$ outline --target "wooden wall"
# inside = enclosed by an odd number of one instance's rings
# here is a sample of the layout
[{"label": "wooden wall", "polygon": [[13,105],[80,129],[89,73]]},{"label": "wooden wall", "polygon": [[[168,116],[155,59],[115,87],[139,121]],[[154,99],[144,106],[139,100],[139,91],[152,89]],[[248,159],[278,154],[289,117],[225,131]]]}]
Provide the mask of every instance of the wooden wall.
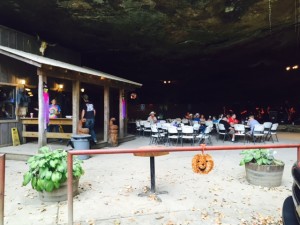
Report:
[{"label": "wooden wall", "polygon": [[12,145],[12,141],[11,128],[17,127],[16,128],[18,129],[19,139],[20,137],[20,142],[22,142],[21,136],[22,126],[18,121],[1,121],[0,119],[0,147],[8,146]]},{"label": "wooden wall", "polygon": [[[37,37],[36,37],[25,34],[20,32],[0,25],[0,45],[12,48],[31,53],[38,55],[42,55],[39,51],[40,46],[43,39],[41,36],[39,41]],[[81,55],[77,52],[63,47],[58,44],[60,43],[53,43],[49,40],[45,40],[46,42],[51,44],[55,44],[55,46],[48,46],[45,51],[45,55],[43,56],[50,58],[77,65],[81,66]]]}]

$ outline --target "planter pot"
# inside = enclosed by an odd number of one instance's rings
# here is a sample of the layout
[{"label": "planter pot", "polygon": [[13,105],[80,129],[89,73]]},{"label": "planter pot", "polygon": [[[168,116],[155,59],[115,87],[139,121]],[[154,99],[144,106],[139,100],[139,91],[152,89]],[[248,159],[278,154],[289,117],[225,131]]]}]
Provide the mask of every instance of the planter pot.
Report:
[{"label": "planter pot", "polygon": [[281,185],[283,172],[284,168],[284,165],[259,165],[255,163],[247,163],[246,165],[245,163],[246,174],[246,178],[249,183],[255,185],[257,185],[265,187],[276,187]]},{"label": "planter pot", "polygon": [[[40,200],[47,202],[56,202],[63,201],[67,200],[67,182],[64,182],[59,188],[52,191],[53,192],[49,192],[43,191],[44,192],[39,192],[39,196]],[[79,179],[75,180],[73,180],[73,197],[77,195],[79,193],[78,188],[79,183]]]}]

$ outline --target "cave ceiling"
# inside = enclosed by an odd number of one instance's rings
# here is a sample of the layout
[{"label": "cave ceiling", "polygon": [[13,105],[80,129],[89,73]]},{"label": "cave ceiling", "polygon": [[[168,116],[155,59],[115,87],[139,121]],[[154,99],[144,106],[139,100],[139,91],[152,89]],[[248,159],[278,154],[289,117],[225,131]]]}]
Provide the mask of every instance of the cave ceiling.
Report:
[{"label": "cave ceiling", "polygon": [[0,18],[1,24],[32,35],[37,35],[51,43],[56,43],[62,46],[74,49],[82,53],[84,65],[109,73],[143,83],[145,87],[157,84],[164,80],[170,80],[175,83],[189,83],[192,88],[203,82],[225,81],[233,79],[243,84],[249,76],[261,79],[263,83],[272,79],[272,75],[283,73],[286,66],[292,64],[299,63],[300,25],[300,13],[299,0],[205,0],[74,0],[8,0],[0,2]]}]

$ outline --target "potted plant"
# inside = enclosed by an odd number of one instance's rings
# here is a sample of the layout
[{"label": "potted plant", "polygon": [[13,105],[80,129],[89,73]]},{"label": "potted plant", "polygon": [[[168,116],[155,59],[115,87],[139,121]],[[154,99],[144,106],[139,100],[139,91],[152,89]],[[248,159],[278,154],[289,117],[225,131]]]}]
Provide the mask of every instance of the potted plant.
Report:
[{"label": "potted plant", "polygon": [[[33,156],[28,159],[29,170],[25,173],[23,177],[23,181],[22,185],[25,186],[29,183],[31,183],[32,188],[38,191],[41,199],[45,201],[62,201],[67,199],[67,152],[62,149],[51,150],[49,146],[45,146],[40,148],[38,154]],[[78,187],[79,179],[84,173],[82,166],[82,161],[74,157],[73,166],[73,176],[74,180],[73,185],[73,193],[74,195],[78,194]]]},{"label": "potted plant", "polygon": [[281,184],[284,167],[284,162],[280,160],[274,158],[275,151],[270,150],[266,149],[255,149],[253,150],[245,150],[240,153],[243,157],[240,163],[241,166],[245,165],[246,173],[246,178],[249,183],[266,187],[273,187],[280,186]]}]

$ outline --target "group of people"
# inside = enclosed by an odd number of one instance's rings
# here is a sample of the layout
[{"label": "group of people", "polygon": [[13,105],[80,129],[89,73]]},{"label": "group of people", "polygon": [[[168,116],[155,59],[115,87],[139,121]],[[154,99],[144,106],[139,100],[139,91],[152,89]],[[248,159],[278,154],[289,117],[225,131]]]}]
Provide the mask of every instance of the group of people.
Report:
[{"label": "group of people", "polygon": [[[240,122],[236,119],[236,115],[234,114],[230,115],[232,116],[228,116],[222,115],[222,119],[218,122],[221,124],[223,124],[226,131],[227,132],[231,135],[232,139],[231,139],[233,143],[235,140],[235,132],[234,125],[239,123]],[[248,134],[252,134],[254,129],[254,126],[260,123],[254,118],[254,115],[250,115],[248,119],[247,124],[250,128],[250,129],[248,132]]]},{"label": "group of people", "polygon": [[[84,124],[84,127],[89,129],[90,134],[92,139],[94,143],[98,143],[97,142],[96,134],[94,130],[95,122],[96,111],[94,105],[89,99],[88,94],[87,96],[86,94],[82,96],[84,103],[81,107],[81,119]],[[55,98],[51,98],[51,103],[49,106],[49,119],[53,119],[61,117],[61,108],[57,103]],[[53,131],[55,132],[59,132],[59,126],[57,125],[52,125],[48,124],[47,131],[49,132]]]},{"label": "group of people", "polygon": [[[191,126],[193,123],[193,121],[197,121],[200,124],[205,124],[206,121],[212,121],[214,125],[215,124],[219,124],[217,123],[223,124],[226,131],[230,136],[231,134],[231,141],[234,142],[235,140],[235,132],[234,125],[240,123],[239,119],[238,121],[236,115],[237,114],[225,115],[221,114],[220,113],[219,118],[209,116],[207,120],[206,120],[204,115],[199,115],[201,114],[197,113],[194,115],[188,112],[187,112],[184,118],[188,120]],[[248,132],[249,134],[253,133],[254,127],[256,125],[260,123],[255,119],[254,115],[250,115],[247,119],[246,124],[251,128]],[[155,112],[151,111],[147,120],[149,123],[154,124],[158,122],[156,115],[155,117]],[[241,122],[244,123],[244,121]]]}]

